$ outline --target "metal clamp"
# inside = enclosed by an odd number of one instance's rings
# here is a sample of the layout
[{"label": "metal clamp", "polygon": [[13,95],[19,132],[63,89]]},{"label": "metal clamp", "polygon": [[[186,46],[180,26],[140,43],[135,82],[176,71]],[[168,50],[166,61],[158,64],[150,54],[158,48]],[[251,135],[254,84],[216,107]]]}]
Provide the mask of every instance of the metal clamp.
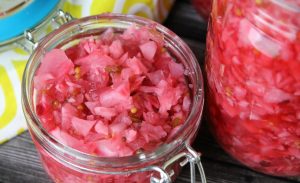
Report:
[{"label": "metal clamp", "polygon": [[155,177],[151,177],[150,181],[152,182],[150,183],[169,183],[173,180],[171,179],[175,174],[176,173],[172,169],[168,171],[168,167],[175,163],[179,160],[183,158],[186,158],[180,162],[179,161],[179,165],[182,167],[189,163],[190,165],[190,173],[191,183],[196,183],[196,173],[195,166],[197,165],[200,175],[201,179],[201,183],[206,183],[206,179],[203,167],[200,158],[201,154],[197,152],[187,144],[186,145],[186,151],[184,151],[178,154],[163,164],[164,165],[158,169],[160,170],[155,170],[160,173],[160,179]]},{"label": "metal clamp", "polygon": [[72,20],[73,20],[73,18],[68,12],[64,12],[64,11],[60,9],[61,10],[58,10],[56,14],[52,19],[52,21],[56,23],[60,26]]},{"label": "metal clamp", "polygon": [[[35,41],[32,31],[26,30],[24,31],[24,35],[26,43],[28,43],[31,47],[29,51],[32,50],[33,50],[38,46],[38,42],[35,42]],[[28,49],[28,46],[27,47]]]},{"label": "metal clamp", "polygon": [[[35,39],[36,36],[34,35],[40,30],[35,28],[30,30],[25,30],[24,32],[25,42],[21,45],[26,51],[30,53],[35,49],[37,48],[39,39]],[[62,25],[72,20],[73,20],[73,18],[70,14],[63,11],[64,10],[59,9],[54,15],[51,20],[53,20],[51,21],[57,24],[55,25],[59,25],[55,28],[59,28]]]}]

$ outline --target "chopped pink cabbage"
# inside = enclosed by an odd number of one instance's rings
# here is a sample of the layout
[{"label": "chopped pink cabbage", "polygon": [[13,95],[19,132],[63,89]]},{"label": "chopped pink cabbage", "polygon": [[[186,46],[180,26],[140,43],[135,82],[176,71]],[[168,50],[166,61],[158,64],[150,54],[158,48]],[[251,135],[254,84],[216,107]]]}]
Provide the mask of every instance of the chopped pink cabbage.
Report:
[{"label": "chopped pink cabbage", "polygon": [[147,60],[151,61],[154,57],[157,50],[157,44],[153,41],[149,41],[139,46],[140,49],[143,55]]},{"label": "chopped pink cabbage", "polygon": [[115,33],[113,29],[109,29],[97,38],[90,37],[82,40],[79,44],[66,50],[55,49],[47,53],[43,59],[34,80],[34,86],[37,92],[37,101],[36,110],[45,128],[59,141],[64,144],[83,152],[104,157],[114,157],[129,156],[143,151],[152,151],[167,140],[172,133],[172,137],[188,116],[191,106],[191,101],[188,84],[184,77],[184,66],[173,59],[163,46],[163,37],[156,31],[146,27],[138,28],[133,26],[126,30],[123,34]]},{"label": "chopped pink cabbage", "polygon": [[83,136],[87,136],[90,131],[96,122],[97,121],[86,120],[75,117],[74,116],[71,120],[73,129],[79,134]]},{"label": "chopped pink cabbage", "polygon": [[[300,12],[287,10],[273,1],[226,1],[226,9],[222,1],[215,1],[212,13],[211,25],[207,38],[207,59],[206,69],[208,85],[207,89],[209,113],[215,137],[223,148],[235,158],[251,168],[264,173],[277,176],[300,176],[300,170],[300,71],[300,34],[299,30],[300,24],[299,18]],[[300,7],[299,0],[289,0],[284,3]],[[261,12],[249,19],[249,12]],[[182,108],[190,102],[184,99]],[[203,0],[196,0],[200,2],[206,2]],[[284,22],[283,25],[277,22]],[[219,10],[223,12],[220,15]]]},{"label": "chopped pink cabbage", "polygon": [[68,74],[73,71],[74,64],[73,64],[72,60],[69,59],[63,50],[58,49],[54,49],[50,51],[52,52],[47,53],[43,59],[35,77],[35,87],[40,89],[42,86],[46,86],[48,85],[44,85],[50,80],[59,80],[64,76]]}]

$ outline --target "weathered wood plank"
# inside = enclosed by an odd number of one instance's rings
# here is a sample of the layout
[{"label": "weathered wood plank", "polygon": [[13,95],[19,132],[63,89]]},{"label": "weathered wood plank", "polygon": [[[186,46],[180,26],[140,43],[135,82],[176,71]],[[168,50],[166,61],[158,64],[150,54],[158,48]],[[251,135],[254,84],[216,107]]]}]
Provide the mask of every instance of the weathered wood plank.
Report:
[{"label": "weathered wood plank", "polygon": [[6,183],[37,182],[45,183],[50,182],[42,167],[35,149],[28,132],[27,132],[0,146],[0,182]]}]

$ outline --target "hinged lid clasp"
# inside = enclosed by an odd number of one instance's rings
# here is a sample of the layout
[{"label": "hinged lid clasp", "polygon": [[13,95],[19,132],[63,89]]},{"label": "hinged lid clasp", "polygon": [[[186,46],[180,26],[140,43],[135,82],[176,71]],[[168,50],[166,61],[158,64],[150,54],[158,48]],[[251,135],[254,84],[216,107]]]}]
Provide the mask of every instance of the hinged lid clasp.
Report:
[{"label": "hinged lid clasp", "polygon": [[[35,37],[39,37],[35,35],[38,34],[39,30],[35,29],[30,29],[32,30],[25,30],[24,32],[25,42],[21,45],[26,51],[30,53],[35,49],[37,48],[39,41],[40,40]],[[70,14],[63,11],[64,10],[59,9],[54,15],[52,18],[52,22],[53,22],[57,25],[56,28],[58,28],[64,24],[69,22],[74,19],[73,18]]]},{"label": "hinged lid clasp", "polygon": [[206,183],[206,179],[203,167],[200,158],[201,154],[197,152],[191,147],[186,142],[186,149],[173,157],[163,164],[161,168],[161,171],[159,171],[161,178],[151,177],[151,183],[170,183],[175,173],[173,169],[168,170],[173,164],[180,160],[179,165],[182,167],[189,163],[190,165],[190,173],[191,183],[196,183],[196,165],[200,174],[201,182],[202,183]]}]

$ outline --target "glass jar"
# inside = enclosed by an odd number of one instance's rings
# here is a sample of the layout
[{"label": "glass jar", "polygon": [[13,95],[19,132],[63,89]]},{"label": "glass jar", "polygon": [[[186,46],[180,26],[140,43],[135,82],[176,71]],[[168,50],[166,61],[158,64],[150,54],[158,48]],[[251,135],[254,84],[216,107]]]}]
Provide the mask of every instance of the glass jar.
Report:
[{"label": "glass jar", "polygon": [[211,120],[212,130],[217,140],[226,151],[235,158],[252,169],[268,174],[279,176],[300,176],[300,170],[300,41],[300,2],[296,0],[283,1],[279,0],[247,0],[243,1],[233,0],[215,0],[213,5],[207,40],[207,49],[206,68],[208,84],[208,103]]},{"label": "glass jar", "polygon": [[192,2],[197,11],[201,16],[207,20],[209,17],[211,11],[212,1],[214,0],[192,0]]},{"label": "glass jar", "polygon": [[[203,82],[200,67],[194,55],[187,45],[177,36],[172,32],[161,25],[150,20],[129,15],[107,14],[88,17],[70,21],[48,35],[40,43],[34,43],[34,50],[27,64],[24,74],[22,86],[22,103],[29,130],[41,159],[43,166],[54,182],[74,183],[85,182],[163,182],[170,182],[175,179],[179,172],[181,166],[190,163],[191,169],[191,182],[195,182],[195,166],[199,169],[202,181],[206,183],[200,160],[199,154],[193,150],[190,146],[198,130],[202,113],[203,103]],[[107,29],[110,28],[117,32],[122,32],[133,24],[140,26],[152,26],[164,36],[165,47],[177,61],[181,62],[185,66],[187,77],[190,81],[191,85],[191,92],[193,99],[191,112],[184,125],[173,138],[168,140],[153,152],[149,153],[143,153],[128,157],[112,158],[102,158],[77,151],[61,143],[51,136],[41,125],[35,109],[35,99],[33,85],[33,80],[36,71],[39,66],[44,54],[54,48],[67,49],[77,44],[79,40],[94,35],[99,35]]]}]

